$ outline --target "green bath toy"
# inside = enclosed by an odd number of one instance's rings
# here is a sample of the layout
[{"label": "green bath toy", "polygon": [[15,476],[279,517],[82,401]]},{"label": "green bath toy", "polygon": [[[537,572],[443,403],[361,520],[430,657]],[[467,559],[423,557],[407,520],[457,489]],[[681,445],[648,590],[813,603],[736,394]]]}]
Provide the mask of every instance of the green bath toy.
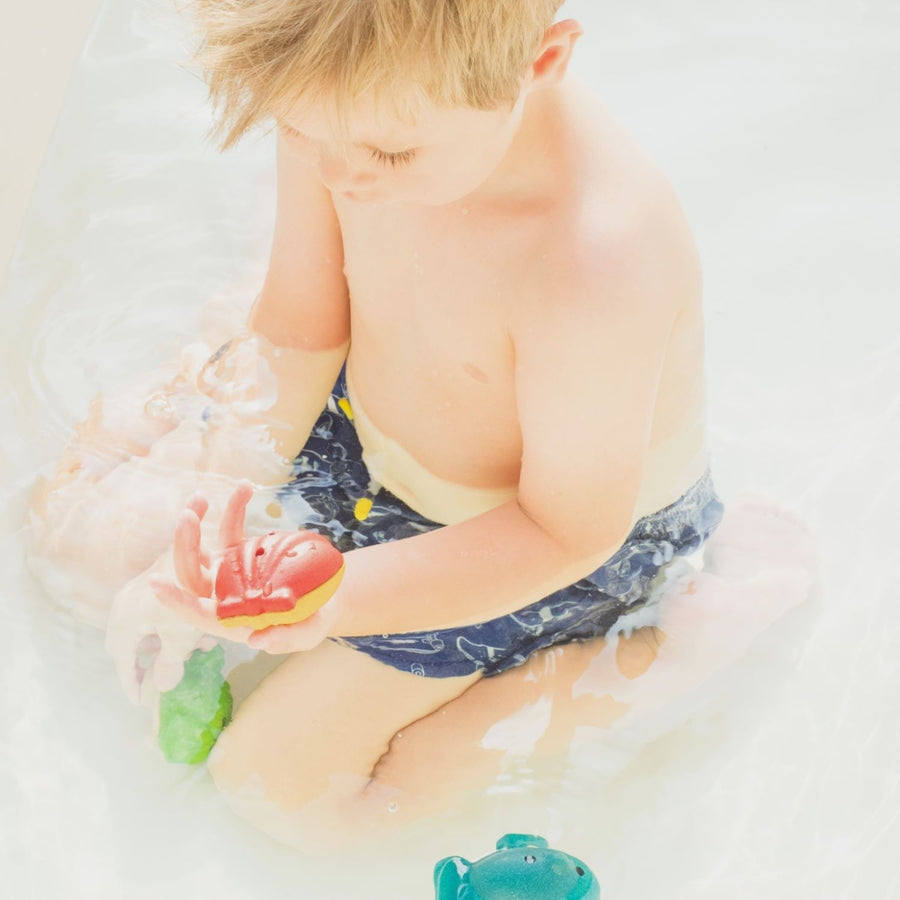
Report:
[{"label": "green bath toy", "polygon": [[507,834],[496,843],[497,851],[473,863],[458,856],[448,857],[438,862],[434,870],[435,900],[600,900],[600,888],[594,875],[582,861],[564,852],[551,849],[543,837],[520,834]]},{"label": "green bath toy", "polygon": [[203,762],[208,756],[220,733],[230,720],[233,704],[230,686],[222,674],[224,662],[224,649],[218,645],[210,651],[195,650],[185,664],[183,678],[175,688],[160,695],[158,744],[169,762],[195,764]]}]

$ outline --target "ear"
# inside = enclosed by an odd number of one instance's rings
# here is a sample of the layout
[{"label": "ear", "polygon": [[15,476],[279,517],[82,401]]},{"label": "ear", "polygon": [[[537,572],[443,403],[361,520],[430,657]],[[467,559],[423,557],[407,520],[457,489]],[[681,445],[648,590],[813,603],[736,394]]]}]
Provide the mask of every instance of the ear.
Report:
[{"label": "ear", "polygon": [[525,87],[538,89],[556,84],[563,78],[567,70],[575,44],[584,31],[580,23],[573,19],[567,19],[553,24],[545,33],[533,62],[526,73]]}]

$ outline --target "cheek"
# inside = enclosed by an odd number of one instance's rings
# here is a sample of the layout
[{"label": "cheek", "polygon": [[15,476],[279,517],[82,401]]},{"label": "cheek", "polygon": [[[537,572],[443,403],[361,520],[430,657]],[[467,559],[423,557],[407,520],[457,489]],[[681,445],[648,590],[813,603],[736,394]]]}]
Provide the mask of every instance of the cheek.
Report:
[{"label": "cheek", "polygon": [[308,161],[312,163],[317,161],[317,154],[312,143],[301,136],[282,133],[283,145],[291,155]]},{"label": "cheek", "polygon": [[475,171],[472,166],[461,167],[457,165],[447,167],[441,170],[421,174],[397,185],[397,198],[415,205],[435,206],[444,205],[460,200],[475,190],[485,179],[485,174],[480,171]]}]

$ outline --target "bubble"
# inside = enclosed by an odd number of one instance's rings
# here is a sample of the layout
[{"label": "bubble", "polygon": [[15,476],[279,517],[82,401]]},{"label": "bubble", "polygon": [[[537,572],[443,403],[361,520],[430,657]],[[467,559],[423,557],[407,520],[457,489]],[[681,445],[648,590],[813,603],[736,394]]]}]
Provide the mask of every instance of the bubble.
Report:
[{"label": "bubble", "polygon": [[168,397],[161,392],[156,392],[149,397],[144,405],[144,411],[147,416],[153,419],[164,421],[173,419],[175,415],[174,409]]},{"label": "bubble", "polygon": [[396,813],[399,809],[399,805],[396,801],[392,801],[392,802],[388,804],[387,809],[389,813]]}]

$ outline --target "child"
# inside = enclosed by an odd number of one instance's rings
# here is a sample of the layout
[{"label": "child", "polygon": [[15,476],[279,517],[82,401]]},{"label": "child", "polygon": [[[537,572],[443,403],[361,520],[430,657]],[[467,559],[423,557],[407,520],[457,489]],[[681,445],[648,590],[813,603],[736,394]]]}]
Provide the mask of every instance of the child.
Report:
[{"label": "child", "polygon": [[[207,72],[227,147],[259,121],[277,125],[278,205],[269,270],[243,334],[204,362],[189,356],[180,374],[158,381],[151,402],[97,412],[45,493],[44,521],[59,517],[52,504],[90,504],[97,516],[72,534],[48,526],[47,555],[68,553],[115,591],[140,572],[118,595],[116,623],[156,604],[147,581],[169,610],[152,613],[194,625],[156,684],[176,682],[182,656],[214,634],[289,657],[240,707],[210,758],[211,773],[237,809],[283,840],[307,845],[333,821],[382,828],[392,814],[430,809],[420,785],[431,756],[384,781],[378,775],[422,724],[460,707],[476,683],[482,711],[546,659],[575,678],[623,613],[639,609],[668,561],[699,548],[723,514],[710,477],[705,440],[701,277],[693,240],[673,189],[606,109],[565,71],[582,30],[571,18],[553,23],[560,0],[289,0],[232,4],[193,0],[204,37],[199,58]],[[237,478],[279,488],[281,522],[326,533],[345,555],[346,576],[333,600],[307,622],[253,633],[219,627],[201,585],[220,553],[200,533],[217,518],[228,533],[250,496]],[[159,518],[120,565],[99,560],[96,548],[127,512],[132,522],[149,509]],[[83,447],[104,430],[121,453],[87,473]],[[137,650],[111,637],[123,674],[133,679]],[[199,484],[201,493],[178,518],[174,552],[166,552],[176,510]],[[165,628],[141,649],[166,653]]]}]

